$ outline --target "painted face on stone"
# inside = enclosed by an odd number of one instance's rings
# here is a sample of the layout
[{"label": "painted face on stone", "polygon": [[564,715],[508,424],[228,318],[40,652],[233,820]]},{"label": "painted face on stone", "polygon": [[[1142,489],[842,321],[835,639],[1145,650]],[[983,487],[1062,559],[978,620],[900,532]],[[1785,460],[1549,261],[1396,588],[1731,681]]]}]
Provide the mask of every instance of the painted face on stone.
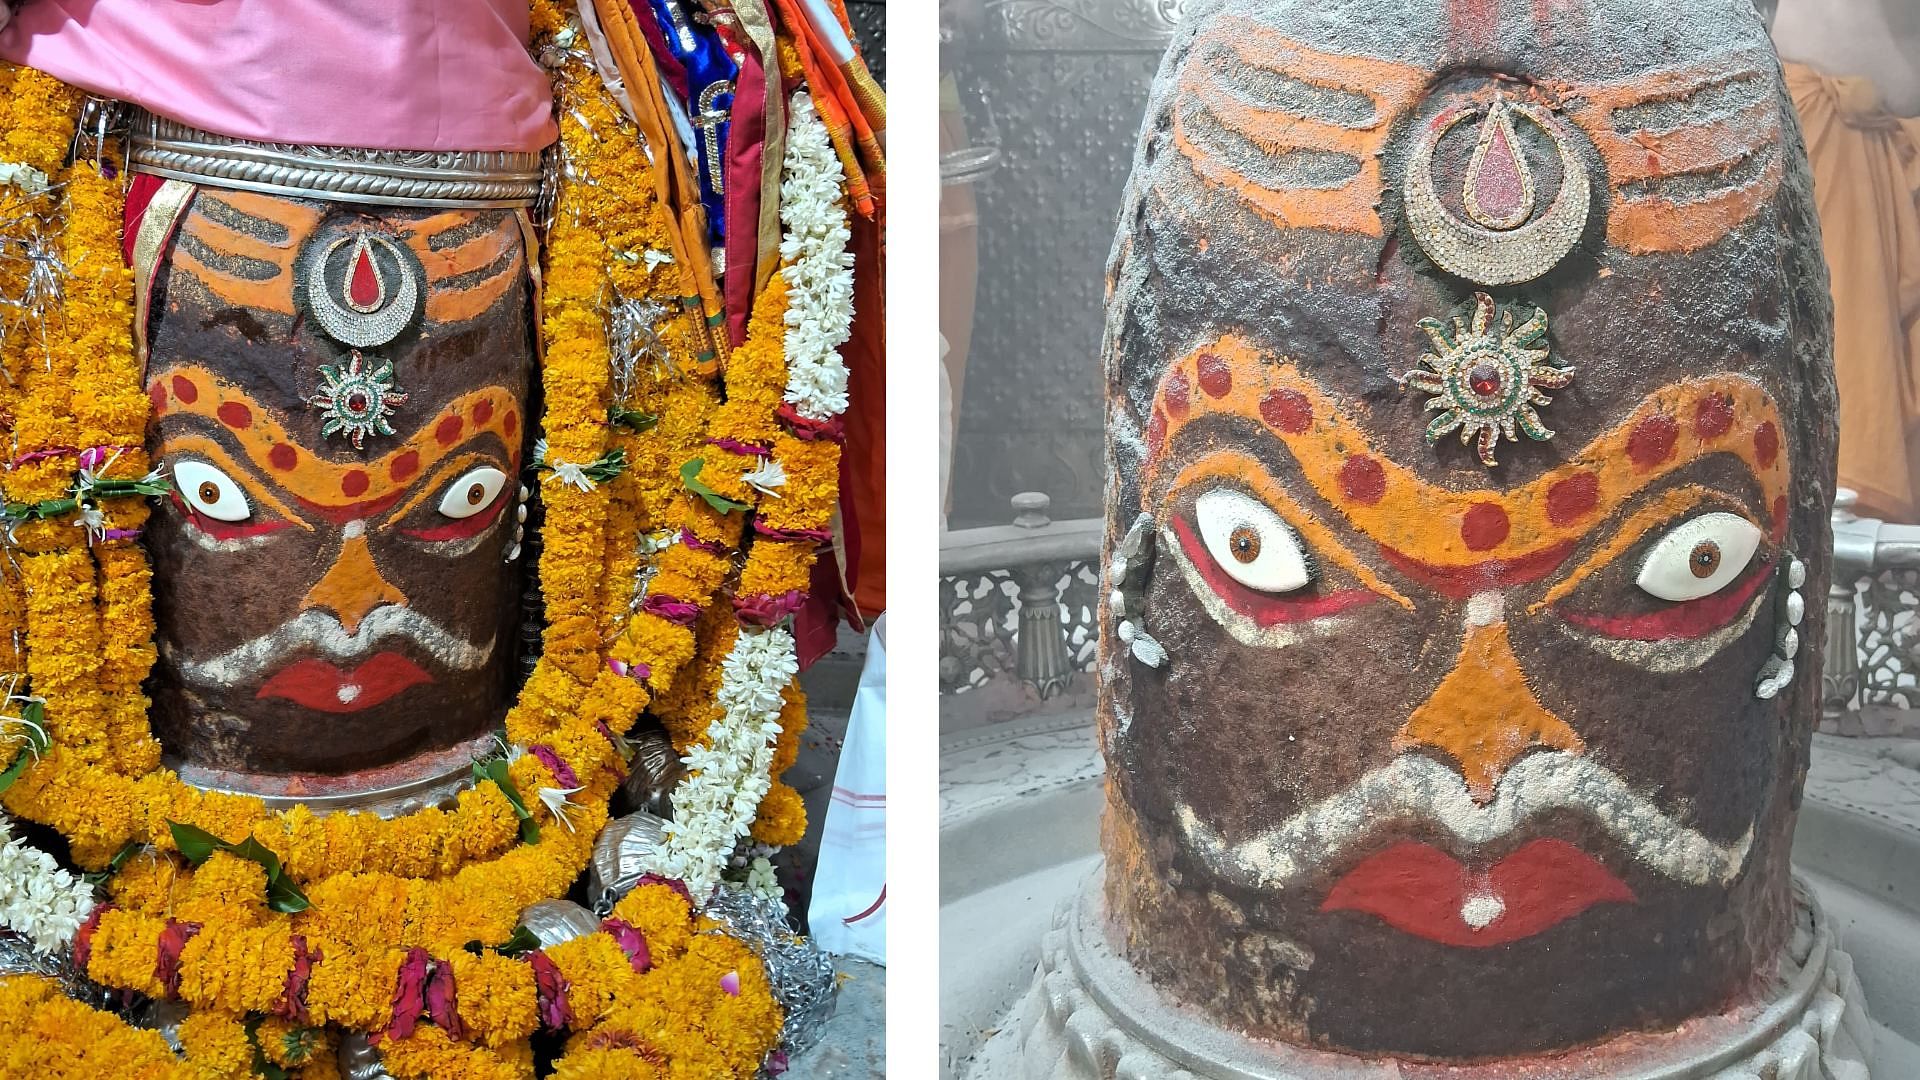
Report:
[{"label": "painted face on stone", "polygon": [[167,751],[208,783],[264,790],[256,774],[375,772],[330,783],[378,787],[397,778],[378,771],[425,751],[452,748],[489,730],[505,707],[519,584],[505,558],[514,541],[531,369],[526,258],[518,222],[507,210],[371,210],[202,188],[184,214],[156,287],[148,375],[153,411],[149,447],[176,487],[149,528],[161,661],[156,682],[156,728]]},{"label": "painted face on stone", "polygon": [[1109,894],[1136,965],[1252,1033],[1357,1050],[1457,1059],[1573,1045],[1630,1027],[1659,1027],[1727,1001],[1785,938],[1787,841],[1813,703],[1802,638],[1814,641],[1833,457],[1823,273],[1776,75],[1759,29],[1680,49],[1649,73],[1560,40],[1493,75],[1434,76],[1450,48],[1496,55],[1531,26],[1410,29],[1400,56],[1344,56],[1336,27],[1227,5],[1164,70],[1115,265],[1110,344],[1117,545],[1141,521],[1120,588],[1130,627],[1166,651],[1157,668],[1116,649],[1108,667]]}]

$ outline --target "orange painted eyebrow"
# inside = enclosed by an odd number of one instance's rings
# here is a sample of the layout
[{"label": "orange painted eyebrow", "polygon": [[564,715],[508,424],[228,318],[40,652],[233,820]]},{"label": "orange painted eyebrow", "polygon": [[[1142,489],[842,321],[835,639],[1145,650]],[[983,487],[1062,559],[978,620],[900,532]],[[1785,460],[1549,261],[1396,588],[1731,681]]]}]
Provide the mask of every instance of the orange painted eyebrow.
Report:
[{"label": "orange painted eyebrow", "polygon": [[302,501],[321,510],[343,511],[377,505],[400,494],[449,455],[480,434],[498,435],[515,461],[521,422],[518,404],[504,387],[487,387],[468,392],[422,422],[413,434],[377,459],[359,465],[327,461],[295,441],[269,408],[259,404],[245,391],[197,365],[170,368],[154,377],[148,386],[155,417],[182,414],[210,419],[229,431],[259,473],[300,494]]},{"label": "orange painted eyebrow", "polygon": [[1729,373],[1684,380],[1651,392],[1622,422],[1593,440],[1571,460],[1517,489],[1457,491],[1427,482],[1378,451],[1352,417],[1290,359],[1268,359],[1243,337],[1231,336],[1183,356],[1161,378],[1148,424],[1147,490],[1164,462],[1164,451],[1183,427],[1217,414],[1252,420],[1286,446],[1314,490],[1364,534],[1386,548],[1445,570],[1538,557],[1581,540],[1613,508],[1662,477],[1711,454],[1732,454],[1753,472],[1774,522],[1785,519],[1789,468],[1778,408],[1758,382]]}]

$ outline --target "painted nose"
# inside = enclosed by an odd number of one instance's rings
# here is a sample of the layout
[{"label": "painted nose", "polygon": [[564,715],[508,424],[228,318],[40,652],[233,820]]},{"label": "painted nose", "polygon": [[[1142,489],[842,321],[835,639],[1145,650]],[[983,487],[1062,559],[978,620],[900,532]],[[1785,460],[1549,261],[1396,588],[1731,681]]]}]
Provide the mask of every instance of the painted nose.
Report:
[{"label": "painted nose", "polygon": [[332,611],[348,635],[355,634],[368,613],[383,605],[405,606],[408,601],[404,593],[385,579],[374,564],[364,536],[353,536],[343,541],[337,560],[304,597],[302,609],[323,608]]},{"label": "painted nose", "polygon": [[1469,625],[1459,660],[1426,701],[1417,707],[1394,738],[1396,752],[1423,746],[1444,751],[1458,766],[1473,798],[1482,805],[1492,800],[1499,780],[1518,758],[1536,747],[1574,753],[1584,752],[1584,742],[1573,730],[1534,697],[1512,651],[1505,622],[1497,618],[1481,625]]}]

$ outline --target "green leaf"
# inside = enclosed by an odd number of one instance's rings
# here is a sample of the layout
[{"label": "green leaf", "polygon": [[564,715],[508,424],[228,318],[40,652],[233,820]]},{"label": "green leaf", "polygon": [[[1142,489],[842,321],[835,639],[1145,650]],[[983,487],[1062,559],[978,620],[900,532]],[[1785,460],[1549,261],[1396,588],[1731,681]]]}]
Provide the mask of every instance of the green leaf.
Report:
[{"label": "green leaf", "polygon": [[4,771],[0,771],[0,792],[4,792],[21,776],[34,759],[33,753],[27,748],[23,747],[13,761]]},{"label": "green leaf", "polygon": [[256,862],[264,868],[270,880],[281,874],[281,865],[277,856],[251,835],[238,844],[225,846],[227,851],[241,858]]},{"label": "green leaf", "polygon": [[290,877],[276,871],[270,875],[267,884],[267,904],[274,911],[285,914],[294,914],[307,910],[310,905],[308,900],[295,884]]},{"label": "green leaf", "polygon": [[539,939],[524,925],[519,925],[514,931],[507,941],[498,946],[496,951],[505,956],[516,957],[532,952],[540,947]]},{"label": "green leaf", "polygon": [[103,886],[111,877],[119,872],[135,853],[143,849],[145,845],[135,841],[130,841],[122,847],[104,869],[83,874],[82,879],[88,884],[96,887]]},{"label": "green leaf", "polygon": [[283,1068],[275,1064],[266,1057],[258,1039],[258,1031],[265,1018],[256,1016],[247,1020],[244,1026],[245,1033],[249,1044],[253,1051],[253,1068],[257,1075],[268,1080],[290,1080],[290,1074]]},{"label": "green leaf", "polygon": [[615,405],[610,409],[610,421],[614,426],[621,427],[636,433],[643,433],[653,429],[657,424],[660,417],[635,410]]},{"label": "green leaf", "polygon": [[519,821],[519,831],[523,842],[530,845],[537,844],[539,839],[539,829],[516,786],[510,778],[507,761],[503,758],[494,758],[489,760],[473,762],[473,772],[476,780],[490,780],[496,785],[509,802]]},{"label": "green leaf", "polygon": [[191,864],[198,866],[217,851],[227,850],[229,845],[212,834],[193,826],[169,820],[168,824],[173,841],[180,852]]},{"label": "green leaf", "polygon": [[700,480],[699,475],[704,467],[704,458],[696,457],[683,464],[679,472],[684,484],[706,501],[708,505],[718,513],[724,514],[749,508],[748,504],[730,499],[719,494]]}]

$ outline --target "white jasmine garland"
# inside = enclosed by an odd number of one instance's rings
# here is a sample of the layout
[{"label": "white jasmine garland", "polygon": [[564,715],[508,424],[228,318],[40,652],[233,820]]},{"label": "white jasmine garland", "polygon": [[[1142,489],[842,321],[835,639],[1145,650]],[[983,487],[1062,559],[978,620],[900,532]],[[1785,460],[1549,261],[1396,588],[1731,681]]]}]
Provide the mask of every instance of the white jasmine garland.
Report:
[{"label": "white jasmine garland", "polygon": [[24,839],[12,837],[6,816],[0,816],[0,858],[0,928],[25,936],[37,951],[52,953],[68,946],[94,905],[93,889],[58,864],[51,855],[28,845]]},{"label": "white jasmine garland", "polygon": [[673,792],[674,819],[668,823],[659,873],[683,880],[694,897],[705,899],[717,884],[739,839],[747,832],[771,783],[770,771],[785,689],[799,672],[794,640],[785,629],[743,629],[724,662],[717,699],[724,713],[709,726],[706,743],[690,748],[682,761],[690,771]]},{"label": "white jasmine garland", "polygon": [[846,411],[848,372],[837,348],[849,339],[853,313],[853,256],[846,249],[851,236],[842,196],[844,174],[829,137],[808,96],[804,91],[792,97],[781,199],[783,275],[789,290],[784,346],[789,370],[785,400],[802,416],[820,422]]}]

